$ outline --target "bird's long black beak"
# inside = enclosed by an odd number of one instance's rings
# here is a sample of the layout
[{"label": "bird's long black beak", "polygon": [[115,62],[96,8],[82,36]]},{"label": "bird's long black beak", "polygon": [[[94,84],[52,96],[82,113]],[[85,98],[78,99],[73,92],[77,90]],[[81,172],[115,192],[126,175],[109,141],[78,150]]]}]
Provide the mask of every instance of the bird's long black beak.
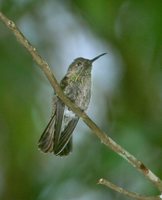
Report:
[{"label": "bird's long black beak", "polygon": [[103,56],[108,53],[103,53],[90,60],[92,64],[95,60],[96,60],[102,56]]}]

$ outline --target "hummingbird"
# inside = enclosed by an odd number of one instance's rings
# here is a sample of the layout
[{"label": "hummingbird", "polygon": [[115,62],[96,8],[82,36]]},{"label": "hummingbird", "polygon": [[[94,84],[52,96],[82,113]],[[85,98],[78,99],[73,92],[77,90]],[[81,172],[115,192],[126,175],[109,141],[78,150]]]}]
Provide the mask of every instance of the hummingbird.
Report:
[{"label": "hummingbird", "polygon": [[[57,95],[54,94],[52,111],[52,115],[44,131],[39,140],[38,145],[39,149],[45,153],[52,152],[57,156],[65,156],[69,154],[72,150],[72,134],[78,122],[79,118],[76,114],[71,111],[61,100]],[[92,63],[102,56],[107,53],[103,53],[91,59],[88,59],[80,57],[75,59],[70,65],[65,76],[60,82],[60,86],[66,96],[77,106],[83,111],[87,110],[90,101],[91,95],[91,79]]]}]

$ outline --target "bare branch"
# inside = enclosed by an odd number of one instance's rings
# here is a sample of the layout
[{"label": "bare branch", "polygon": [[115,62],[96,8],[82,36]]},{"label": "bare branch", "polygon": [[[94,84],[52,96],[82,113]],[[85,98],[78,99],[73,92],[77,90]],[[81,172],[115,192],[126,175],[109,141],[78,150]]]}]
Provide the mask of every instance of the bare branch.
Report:
[{"label": "bare branch", "polygon": [[98,183],[98,184],[105,185],[107,187],[112,189],[113,190],[126,196],[136,200],[159,200],[161,199],[160,196],[151,196],[153,197],[149,196],[150,197],[139,195],[138,193],[130,192],[110,182],[102,178],[101,178]]},{"label": "bare branch", "polygon": [[12,32],[16,37],[19,42],[24,46],[31,55],[40,68],[44,73],[49,81],[51,85],[61,100],[74,112],[80,117],[101,141],[104,144],[108,147],[126,160],[135,168],[140,172],[149,180],[162,192],[162,182],[159,177],[158,177],[140,161],[138,160],[132,155],[109,137],[91,120],[86,113],[83,112],[65,96],[60,87],[54,75],[51,71],[49,66],[45,60],[39,55],[35,47],[33,47],[23,34],[22,34],[13,21],[10,20],[4,15],[0,12],[0,19]]}]

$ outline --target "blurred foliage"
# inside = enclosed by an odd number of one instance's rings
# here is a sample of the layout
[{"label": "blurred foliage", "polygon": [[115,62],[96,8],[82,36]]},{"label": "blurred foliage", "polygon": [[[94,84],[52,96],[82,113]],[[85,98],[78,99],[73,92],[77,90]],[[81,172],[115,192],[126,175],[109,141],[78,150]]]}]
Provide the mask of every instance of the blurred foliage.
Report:
[{"label": "blurred foliage", "polygon": [[[122,72],[115,91],[111,94],[103,92],[102,98],[108,102],[103,106],[107,116],[102,119],[102,128],[107,132],[120,144],[151,168],[158,176],[162,178],[161,162],[162,148],[162,38],[162,0],[152,1],[119,0],[115,1],[110,0],[54,1],[40,1],[0,0],[0,9],[20,26],[31,42],[37,46],[40,53],[50,61],[54,57],[56,61],[65,57],[59,49],[60,41],[55,37],[52,43],[50,27],[54,26],[68,41],[68,33],[59,31],[60,26],[56,26],[59,22],[62,26],[66,26],[66,19],[57,19],[57,8],[58,4],[69,12],[77,22],[80,29],[84,26],[88,27],[96,38],[100,38],[106,46],[111,46],[113,55],[119,60],[119,54],[122,61],[120,67]],[[37,149],[37,141],[50,115],[50,101],[51,95],[49,95],[50,86],[34,63],[32,59],[2,23],[0,23],[0,118],[0,198],[6,200],[22,200],[69,199],[127,199],[106,188],[95,184],[99,178],[104,177],[130,190],[144,194],[156,194],[154,187],[124,161],[105,147],[91,134],[85,133],[86,137],[75,143],[73,152],[68,158],[58,158],[51,155],[41,154]],[[57,20],[48,24],[44,17],[50,19],[52,14]],[[78,48],[77,43],[75,47],[71,45],[69,49],[76,52]],[[55,72],[59,74],[61,68],[56,68]],[[55,12],[48,12],[47,6]],[[75,30],[70,26],[71,34]]]}]

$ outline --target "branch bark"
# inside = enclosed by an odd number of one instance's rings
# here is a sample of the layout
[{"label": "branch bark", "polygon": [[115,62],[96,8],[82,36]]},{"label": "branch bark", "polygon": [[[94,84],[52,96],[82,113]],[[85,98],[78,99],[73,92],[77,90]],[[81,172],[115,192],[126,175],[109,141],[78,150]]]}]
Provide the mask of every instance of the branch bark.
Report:
[{"label": "branch bark", "polygon": [[13,21],[12,21],[5,16],[1,11],[0,13],[0,19],[6,26],[6,27],[10,29],[17,39],[27,50],[31,55],[34,60],[38,65],[45,75],[58,96],[66,105],[82,119],[93,132],[101,141],[104,144],[112,150],[122,157],[141,173],[149,180],[158,188],[161,193],[162,191],[162,182],[159,177],[158,177],[148,168],[140,161],[119,145],[109,137],[89,118],[87,114],[82,111],[64,95],[55,77],[46,61],[41,57],[35,47],[33,47],[23,34],[20,31]]}]

